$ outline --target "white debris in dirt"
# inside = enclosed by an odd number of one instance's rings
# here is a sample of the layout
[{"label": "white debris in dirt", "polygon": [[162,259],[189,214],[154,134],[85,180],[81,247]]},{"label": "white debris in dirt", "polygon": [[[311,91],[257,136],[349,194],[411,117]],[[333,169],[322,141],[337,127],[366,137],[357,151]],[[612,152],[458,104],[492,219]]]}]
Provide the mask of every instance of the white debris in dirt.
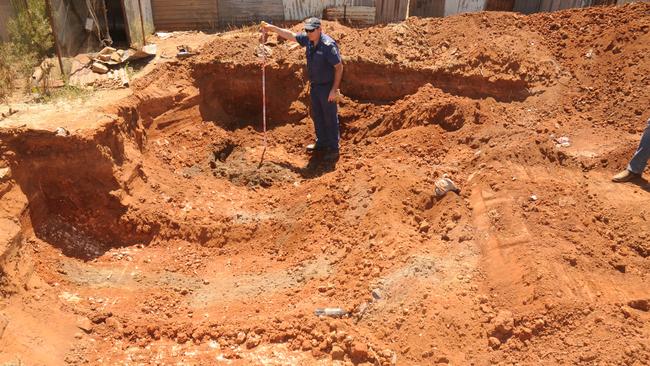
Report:
[{"label": "white debris in dirt", "polygon": [[531,201],[537,201],[538,199],[538,197],[537,196],[533,194],[534,195],[532,195],[529,197]]},{"label": "white debris in dirt", "polygon": [[565,136],[563,136],[556,139],[555,138],[556,146],[559,147],[567,147],[571,146],[571,142],[569,137]]},{"label": "white debris in dirt", "polygon": [[10,168],[8,167],[4,167],[6,168],[0,168],[0,179],[9,178],[10,176]]},{"label": "white debris in dirt", "polygon": [[70,135],[70,132],[66,130],[66,129],[62,127],[58,127],[55,132],[55,134],[56,136],[65,137]]},{"label": "white debris in dirt", "polygon": [[74,294],[67,292],[62,292],[59,296],[59,298],[68,302],[77,303],[81,301],[81,298],[75,294]]},{"label": "white debris in dirt", "polygon": [[438,179],[435,183],[435,190],[436,196],[441,197],[443,196],[450,191],[458,193],[460,191],[454,182],[445,175],[443,178]]},{"label": "white debris in dirt", "polygon": [[170,38],[174,35],[172,33],[168,32],[156,32],[155,35],[159,38],[163,40],[166,39]]}]

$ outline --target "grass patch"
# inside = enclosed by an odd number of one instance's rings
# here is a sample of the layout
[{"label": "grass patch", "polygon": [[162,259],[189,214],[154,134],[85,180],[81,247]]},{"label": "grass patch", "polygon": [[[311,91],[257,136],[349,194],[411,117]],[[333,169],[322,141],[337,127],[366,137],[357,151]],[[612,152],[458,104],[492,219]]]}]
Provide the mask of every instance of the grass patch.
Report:
[{"label": "grass patch", "polygon": [[80,100],[84,101],[88,99],[93,93],[93,91],[89,89],[71,85],[64,85],[63,87],[50,89],[48,94],[40,95],[36,100],[37,102],[48,103],[53,103],[59,101],[63,101]]}]

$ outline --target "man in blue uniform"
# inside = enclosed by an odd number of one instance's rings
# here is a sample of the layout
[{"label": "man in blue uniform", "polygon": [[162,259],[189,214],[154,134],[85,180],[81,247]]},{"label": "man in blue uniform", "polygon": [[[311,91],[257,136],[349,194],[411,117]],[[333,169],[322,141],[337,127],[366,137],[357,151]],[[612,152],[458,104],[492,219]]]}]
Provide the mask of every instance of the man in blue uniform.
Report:
[{"label": "man in blue uniform", "polygon": [[337,159],[339,151],[339,125],[336,100],[343,72],[343,66],[337,44],[332,38],[321,31],[321,21],[317,18],[310,18],[304,21],[304,32],[297,33],[262,22],[262,32],[273,32],[288,40],[296,42],[306,48],[307,68],[311,89],[311,116],[314,123],[316,138],[316,142],[307,146],[307,151],[324,153],[325,159]]}]

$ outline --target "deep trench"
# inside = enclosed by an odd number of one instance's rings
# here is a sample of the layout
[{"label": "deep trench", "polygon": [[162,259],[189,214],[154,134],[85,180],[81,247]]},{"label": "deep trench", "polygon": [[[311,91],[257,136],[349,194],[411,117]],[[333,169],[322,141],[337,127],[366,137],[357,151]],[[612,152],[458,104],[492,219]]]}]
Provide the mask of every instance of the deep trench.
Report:
[{"label": "deep trench", "polygon": [[[36,235],[62,250],[65,255],[82,259],[90,259],[101,255],[110,248],[150,242],[160,236],[161,229],[168,225],[183,235],[177,223],[149,221],[144,226],[136,218],[126,215],[128,208],[115,192],[128,190],[128,182],[118,181],[114,172],[126,162],[125,143],[134,144],[141,152],[147,149],[147,130],[165,128],[183,119],[183,113],[192,108],[198,108],[201,120],[213,122],[228,131],[257,123],[260,119],[261,101],[259,70],[256,66],[237,66],[217,62],[194,68],[193,77],[199,94],[185,96],[169,95],[127,104],[120,108],[119,118],[96,132],[92,138],[54,136],[48,132],[28,132],[7,139],[6,145],[14,152],[11,162],[14,178],[29,200],[28,214]],[[460,80],[454,76],[423,70],[418,71],[382,65],[352,63],[346,66],[346,76],[342,88],[343,94],[361,102],[380,104],[393,102],[413,93],[426,83],[431,83],[448,94],[478,99],[490,97],[500,101],[522,100],[529,96],[525,82],[495,81],[478,78]],[[282,66],[270,71],[266,80],[271,87],[268,96],[268,115],[270,128],[298,122],[308,116],[308,97],[301,66],[290,67]],[[231,180],[235,185],[242,175],[228,167],[228,163],[238,152],[237,142],[232,142],[215,151],[209,163],[216,177]],[[195,240],[204,241],[211,234],[202,232]],[[273,183],[262,180],[253,183],[268,187]],[[140,168],[136,166],[130,176],[138,176]],[[288,169],[279,165],[277,169]]]}]

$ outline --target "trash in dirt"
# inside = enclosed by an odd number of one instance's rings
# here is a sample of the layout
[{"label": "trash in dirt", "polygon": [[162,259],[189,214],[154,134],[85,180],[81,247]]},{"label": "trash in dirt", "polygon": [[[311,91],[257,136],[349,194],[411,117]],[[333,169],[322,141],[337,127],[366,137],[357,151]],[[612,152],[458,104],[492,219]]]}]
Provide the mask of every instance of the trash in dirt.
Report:
[{"label": "trash in dirt", "polygon": [[441,197],[450,191],[459,194],[460,190],[453,181],[444,174],[443,178],[438,179],[435,183],[435,190],[436,196]]},{"label": "trash in dirt", "polygon": [[58,127],[55,132],[55,135],[63,137],[71,135],[70,134],[70,132],[66,130],[66,129],[62,127]]},{"label": "trash in dirt", "polygon": [[272,49],[269,47],[265,45],[261,45],[256,46],[255,51],[256,58],[257,57],[267,57],[267,58],[272,56]]},{"label": "trash in dirt", "polygon": [[594,53],[593,49],[590,49],[586,52],[585,57],[586,57],[590,59],[592,58]]},{"label": "trash in dirt", "polygon": [[178,45],[177,48],[178,52],[176,56],[178,58],[184,58],[189,57],[195,54],[190,46],[186,45]]},{"label": "trash in dirt", "polygon": [[18,112],[18,111],[9,107],[8,111],[7,112],[3,112],[1,113],[1,117],[4,118],[8,117]]},{"label": "trash in dirt", "polygon": [[566,136],[563,136],[556,139],[555,138],[556,146],[559,147],[567,147],[571,146],[570,138]]},{"label": "trash in dirt", "polygon": [[0,179],[4,179],[5,177],[9,177],[10,172],[10,168],[8,167],[4,167],[6,168],[0,168]]},{"label": "trash in dirt", "polygon": [[341,308],[317,308],[313,313],[317,316],[338,317],[342,317],[346,315],[347,315],[347,311]]},{"label": "trash in dirt", "polygon": [[155,35],[159,38],[164,40],[165,39],[171,38],[174,35],[170,32],[156,32]]},{"label": "trash in dirt", "polygon": [[134,51],[130,57],[130,59],[139,59],[154,56],[158,55],[157,54],[157,45],[155,44],[147,44],[140,50]]},{"label": "trash in dirt", "polygon": [[379,290],[380,289],[373,289],[371,293],[371,294],[375,300],[378,300],[382,298],[381,293]]},{"label": "trash in dirt", "polygon": [[108,67],[98,62],[94,62],[91,67],[92,71],[99,74],[104,74],[108,73],[109,70]]},{"label": "trash in dirt", "polygon": [[62,292],[58,297],[68,302],[75,303],[77,303],[81,301],[81,298],[75,294],[74,294],[67,292]]},{"label": "trash in dirt", "polygon": [[92,71],[102,74],[108,72],[108,67],[105,65],[118,65],[129,61],[155,56],[157,53],[157,44],[149,44],[144,46],[141,50],[127,49],[128,50],[117,49],[110,47],[106,47],[104,48],[92,57],[93,62],[92,67]]},{"label": "trash in dirt", "polygon": [[537,196],[533,194],[534,195],[532,195],[529,197],[531,201],[537,201],[538,199],[538,197]]}]

